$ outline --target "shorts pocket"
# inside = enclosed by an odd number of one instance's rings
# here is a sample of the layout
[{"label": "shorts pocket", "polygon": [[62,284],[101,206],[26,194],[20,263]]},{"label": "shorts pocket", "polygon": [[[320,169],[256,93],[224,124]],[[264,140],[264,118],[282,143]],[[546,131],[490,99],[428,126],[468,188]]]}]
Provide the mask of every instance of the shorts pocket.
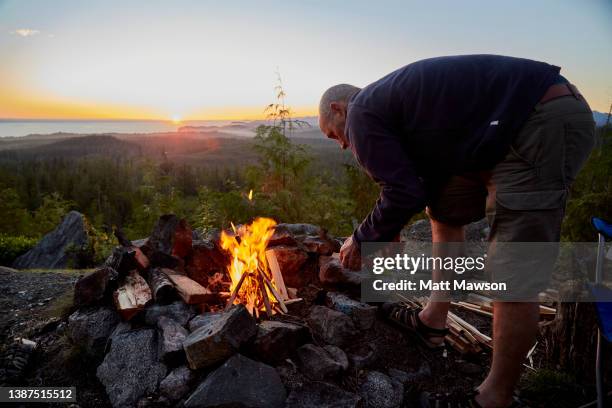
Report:
[{"label": "shorts pocket", "polygon": [[546,210],[564,208],[565,206],[567,195],[567,190],[553,190],[551,191],[519,192],[497,192],[495,197],[498,204],[510,210],[522,211],[531,210]]}]

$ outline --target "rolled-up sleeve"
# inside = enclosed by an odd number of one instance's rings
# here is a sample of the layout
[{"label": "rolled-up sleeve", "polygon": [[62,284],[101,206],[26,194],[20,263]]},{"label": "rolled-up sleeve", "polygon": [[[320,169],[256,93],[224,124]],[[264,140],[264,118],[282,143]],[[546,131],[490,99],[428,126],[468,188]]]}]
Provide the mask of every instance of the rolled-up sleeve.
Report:
[{"label": "rolled-up sleeve", "polygon": [[356,105],[351,104],[348,112],[346,129],[352,152],[359,163],[381,188],[380,195],[374,208],[355,231],[353,237],[358,243],[365,242],[384,242],[393,240],[412,216],[425,207],[425,191],[421,179],[417,176],[414,164],[407,155],[401,143],[400,135],[393,132],[389,125],[374,112]]}]

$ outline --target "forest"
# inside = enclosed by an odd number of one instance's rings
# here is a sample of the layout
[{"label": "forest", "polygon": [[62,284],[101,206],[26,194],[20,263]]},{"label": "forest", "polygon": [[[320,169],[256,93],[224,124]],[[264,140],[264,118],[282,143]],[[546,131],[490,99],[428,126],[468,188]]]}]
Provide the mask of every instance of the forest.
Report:
[{"label": "forest", "polygon": [[[297,125],[281,113],[280,120],[258,127],[253,139],[212,138],[191,140],[176,136],[122,139],[109,135],[85,136],[61,139],[35,147],[19,148],[0,148],[0,264],[8,265],[20,254],[28,250],[45,234],[52,230],[68,211],[77,210],[87,215],[95,241],[95,263],[103,260],[116,243],[113,230],[120,227],[132,240],[148,236],[156,219],[163,213],[174,213],[187,219],[193,227],[205,231],[246,222],[257,216],[269,216],[280,222],[317,224],[338,236],[348,236],[374,205],[379,189],[357,165],[349,153],[340,151],[334,141],[291,138],[290,127]],[[612,219],[612,129],[598,128],[599,141],[589,160],[572,187],[563,228],[563,240],[591,241],[595,238],[590,227],[590,217],[595,215]],[[181,155],[186,151],[196,151],[199,145],[205,146],[209,156],[187,160]]]}]

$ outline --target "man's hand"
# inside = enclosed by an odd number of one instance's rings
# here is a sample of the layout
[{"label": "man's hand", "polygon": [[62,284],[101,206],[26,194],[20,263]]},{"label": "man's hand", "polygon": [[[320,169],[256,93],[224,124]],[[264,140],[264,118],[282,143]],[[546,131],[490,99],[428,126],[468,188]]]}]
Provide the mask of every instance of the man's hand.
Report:
[{"label": "man's hand", "polygon": [[359,247],[354,241],[352,236],[345,241],[340,250],[340,260],[342,265],[346,268],[352,270],[361,270],[361,255]]}]

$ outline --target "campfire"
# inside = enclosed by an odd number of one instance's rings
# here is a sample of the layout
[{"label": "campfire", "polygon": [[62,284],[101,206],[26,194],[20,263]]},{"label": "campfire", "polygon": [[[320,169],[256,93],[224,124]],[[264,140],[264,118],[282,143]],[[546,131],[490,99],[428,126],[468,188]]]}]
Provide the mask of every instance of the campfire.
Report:
[{"label": "campfire", "polygon": [[242,303],[252,315],[259,317],[260,311],[265,311],[268,317],[278,312],[286,313],[287,311],[284,301],[287,297],[282,295],[286,290],[280,273],[272,273],[266,254],[267,245],[274,232],[276,222],[269,218],[256,218],[251,224],[242,225],[237,228],[232,224],[233,234],[224,231],[221,236],[221,247],[230,253],[230,262],[228,266],[228,272],[231,279],[231,295],[227,304],[227,308],[236,303]]}]

